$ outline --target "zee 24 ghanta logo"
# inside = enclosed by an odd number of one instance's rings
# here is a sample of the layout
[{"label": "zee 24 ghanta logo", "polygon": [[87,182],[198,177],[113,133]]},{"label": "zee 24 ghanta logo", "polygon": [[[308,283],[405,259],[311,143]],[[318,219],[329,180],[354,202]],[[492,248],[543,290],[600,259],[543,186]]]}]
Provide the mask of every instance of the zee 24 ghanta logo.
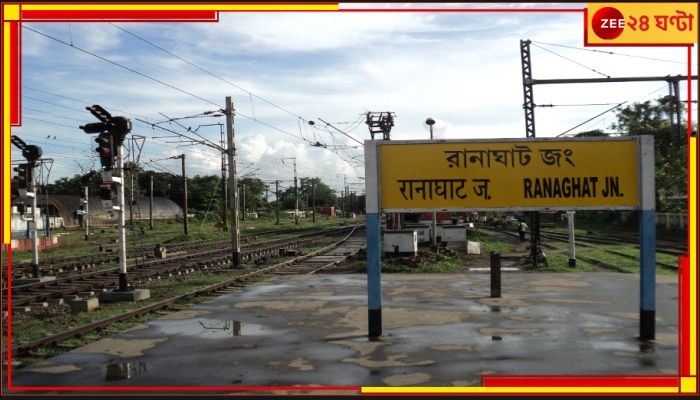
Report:
[{"label": "zee 24 ghanta logo", "polygon": [[657,33],[668,32],[672,30],[679,32],[692,31],[694,15],[681,10],[677,10],[672,14],[668,13],[664,14],[630,14],[626,16],[619,10],[613,7],[603,7],[595,12],[591,20],[591,26],[594,33],[600,38],[604,40],[612,40],[618,38],[626,29],[636,33]]}]

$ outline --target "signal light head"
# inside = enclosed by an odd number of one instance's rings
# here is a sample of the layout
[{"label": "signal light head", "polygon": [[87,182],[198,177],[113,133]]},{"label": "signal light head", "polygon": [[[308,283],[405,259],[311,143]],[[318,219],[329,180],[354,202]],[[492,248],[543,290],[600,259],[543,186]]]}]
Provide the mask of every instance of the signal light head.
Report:
[{"label": "signal light head", "polygon": [[19,189],[31,189],[33,185],[32,184],[32,167],[28,164],[20,164],[13,170],[17,172],[17,180]]},{"label": "signal light head", "polygon": [[112,200],[113,196],[111,185],[106,183],[103,183],[99,185],[99,189],[101,199],[106,200]]},{"label": "signal light head", "polygon": [[100,157],[101,164],[104,170],[109,170],[113,169],[115,160],[114,143],[112,134],[108,133],[101,133],[95,140],[99,145],[96,149]]}]

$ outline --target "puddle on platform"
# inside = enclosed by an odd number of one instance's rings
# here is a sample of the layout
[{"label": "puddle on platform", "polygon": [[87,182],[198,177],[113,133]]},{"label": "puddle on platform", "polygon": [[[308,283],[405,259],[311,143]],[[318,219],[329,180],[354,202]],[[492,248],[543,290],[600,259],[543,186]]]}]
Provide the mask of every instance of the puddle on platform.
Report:
[{"label": "puddle on platform", "polygon": [[112,381],[129,379],[147,372],[147,367],[145,362],[141,361],[131,361],[133,362],[113,363],[106,366],[106,381]]},{"label": "puddle on platform", "polygon": [[256,324],[245,323],[239,320],[228,320],[224,321],[211,319],[192,319],[185,321],[163,321],[158,324],[163,333],[167,335],[181,335],[196,336],[202,338],[214,338],[240,336],[259,336],[272,334],[273,330],[262,325]]}]

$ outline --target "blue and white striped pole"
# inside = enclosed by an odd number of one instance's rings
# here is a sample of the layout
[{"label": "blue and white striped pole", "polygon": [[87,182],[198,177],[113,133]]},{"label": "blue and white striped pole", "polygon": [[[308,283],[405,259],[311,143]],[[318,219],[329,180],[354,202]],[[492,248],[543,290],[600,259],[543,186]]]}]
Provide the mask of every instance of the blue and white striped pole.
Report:
[{"label": "blue and white striped pole", "polygon": [[365,155],[366,210],[367,265],[368,299],[368,337],[379,337],[382,333],[381,296],[381,260],[380,237],[380,210],[379,191],[378,142],[366,140],[364,145]]},{"label": "blue and white striped pole", "polygon": [[642,135],[638,137],[639,171],[639,195],[640,257],[640,340],[655,340],[655,318],[656,242],[655,199],[655,168],[653,135]]}]

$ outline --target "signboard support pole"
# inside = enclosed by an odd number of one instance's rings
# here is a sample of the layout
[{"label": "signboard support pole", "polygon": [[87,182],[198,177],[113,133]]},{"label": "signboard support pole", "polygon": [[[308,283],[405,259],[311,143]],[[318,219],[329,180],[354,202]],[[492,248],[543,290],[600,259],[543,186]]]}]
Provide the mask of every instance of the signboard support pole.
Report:
[{"label": "signboard support pole", "polygon": [[379,337],[382,333],[381,294],[381,260],[380,237],[381,232],[380,223],[379,190],[379,180],[377,150],[376,144],[365,140],[365,166],[366,188],[366,210],[367,266],[368,298],[368,337]]},{"label": "signboard support pole", "polygon": [[382,333],[381,296],[381,267],[380,234],[379,213],[368,213],[366,217],[367,243],[368,305],[368,321],[369,337],[379,337]]},{"label": "signboard support pole", "polygon": [[640,214],[639,218],[640,234],[640,340],[653,340],[655,336],[655,284],[656,276],[655,272],[656,264],[655,188],[655,170],[653,137],[642,134],[639,138],[639,188]]}]

